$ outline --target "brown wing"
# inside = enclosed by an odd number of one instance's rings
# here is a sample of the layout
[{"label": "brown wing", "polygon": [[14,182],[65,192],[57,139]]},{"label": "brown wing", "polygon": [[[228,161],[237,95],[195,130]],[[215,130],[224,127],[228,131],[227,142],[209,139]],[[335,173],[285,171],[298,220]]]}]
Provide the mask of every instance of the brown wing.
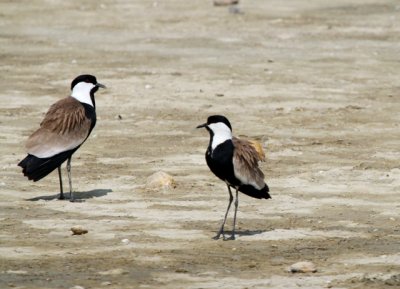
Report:
[{"label": "brown wing", "polygon": [[249,141],[239,139],[233,136],[232,142],[233,140],[234,149],[233,162],[235,177],[239,179],[243,184],[249,184],[253,186],[258,189],[262,189],[265,185],[263,172],[259,169],[258,163],[261,159],[259,155],[256,150]]},{"label": "brown wing", "polygon": [[262,146],[258,141],[254,140],[248,140],[250,143],[254,148],[257,152],[258,158],[259,156],[259,161],[260,161],[264,162],[265,160],[265,153]]},{"label": "brown wing", "polygon": [[89,134],[91,122],[85,115],[85,110],[83,105],[78,101],[70,96],[57,102],[51,106],[40,125],[40,128],[30,136],[26,144],[27,152],[40,158],[50,157],[62,152],[70,150],[75,148],[82,144]]}]

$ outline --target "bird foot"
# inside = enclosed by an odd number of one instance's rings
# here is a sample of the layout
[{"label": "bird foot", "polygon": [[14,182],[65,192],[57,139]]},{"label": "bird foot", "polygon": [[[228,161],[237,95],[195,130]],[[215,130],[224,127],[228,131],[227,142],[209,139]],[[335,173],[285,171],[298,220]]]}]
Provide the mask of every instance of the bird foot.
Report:
[{"label": "bird foot", "polygon": [[60,200],[64,200],[65,198],[66,197],[62,194],[60,194],[58,198]]},{"label": "bird foot", "polygon": [[212,237],[212,239],[217,240],[219,240],[222,234],[224,240],[225,236],[224,231],[223,229],[220,229],[216,236]]},{"label": "bird foot", "polygon": [[235,240],[235,235],[231,235],[230,237],[226,238],[224,237],[223,239],[224,241]]},{"label": "bird foot", "polygon": [[222,234],[217,234],[216,236],[212,237],[212,239],[217,240],[221,239],[220,238],[220,235]]}]

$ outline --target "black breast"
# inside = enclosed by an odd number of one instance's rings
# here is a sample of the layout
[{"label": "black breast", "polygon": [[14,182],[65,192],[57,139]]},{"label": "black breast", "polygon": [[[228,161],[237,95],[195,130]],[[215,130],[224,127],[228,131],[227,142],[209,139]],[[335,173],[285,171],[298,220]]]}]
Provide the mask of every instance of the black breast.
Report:
[{"label": "black breast", "polygon": [[219,145],[212,151],[210,145],[208,148],[206,154],[206,160],[209,167],[212,172],[219,178],[224,181],[227,181],[231,185],[235,186],[241,183],[235,178],[234,173],[233,163],[232,161],[234,148],[233,144],[231,140],[228,140],[223,143]]},{"label": "black breast", "polygon": [[96,123],[96,112],[94,107],[90,105],[85,103],[81,103],[84,107],[85,111],[85,115],[87,118],[91,120],[91,126],[88,134],[89,136],[94,127]]}]

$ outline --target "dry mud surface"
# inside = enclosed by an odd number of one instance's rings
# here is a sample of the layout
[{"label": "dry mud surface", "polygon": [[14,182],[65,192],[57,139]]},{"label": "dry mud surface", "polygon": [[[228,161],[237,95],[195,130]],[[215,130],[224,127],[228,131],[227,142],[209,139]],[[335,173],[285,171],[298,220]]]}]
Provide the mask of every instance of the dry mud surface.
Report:
[{"label": "dry mud surface", "polygon": [[[359,0],[337,1],[281,1],[275,0],[241,1],[239,14],[229,13],[228,7],[213,7],[211,1],[192,0],[158,1],[83,1],[32,0],[28,1],[0,1],[0,149],[0,288],[195,288],[400,288],[400,150],[400,81],[400,5],[398,1]],[[29,134],[35,130],[50,104],[69,94],[70,81],[80,73],[93,73],[109,88],[97,93],[97,126],[88,140],[75,155],[72,162],[74,186],[79,203],[57,200],[58,178],[56,171],[36,184],[25,179],[16,165],[25,154],[23,144]],[[225,185],[210,173],[203,157],[209,139],[206,131],[194,129],[210,114],[225,114],[231,121],[236,135],[260,141],[267,152],[267,162],[262,164],[273,199],[260,201],[241,195],[238,217],[238,237],[236,241],[213,241],[229,198]],[[146,179],[158,170],[174,176],[177,188],[169,190],[147,190]],[[315,262],[318,273],[292,274],[286,271],[291,264],[307,260]],[[69,228],[77,224],[89,229],[88,234],[73,237]]]}]

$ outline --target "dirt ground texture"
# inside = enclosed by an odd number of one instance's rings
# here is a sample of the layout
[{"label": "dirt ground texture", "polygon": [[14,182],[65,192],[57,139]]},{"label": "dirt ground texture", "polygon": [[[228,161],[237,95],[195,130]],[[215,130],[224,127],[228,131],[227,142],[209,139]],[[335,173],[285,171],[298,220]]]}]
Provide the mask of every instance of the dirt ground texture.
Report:
[{"label": "dirt ground texture", "polygon": [[[97,1],[26,0],[17,1],[0,1],[0,170],[0,288],[337,288],[400,288],[400,112],[400,5],[398,1],[363,0],[331,1],[304,0],[290,1],[267,0],[241,1],[238,13],[230,13],[228,7],[214,7],[211,1],[200,0],[148,1],[107,0]],[[92,73],[109,88],[98,92],[96,98],[98,121],[93,133],[72,159],[73,185],[80,202],[57,201],[59,186],[56,171],[37,183],[28,182],[16,165],[25,155],[24,142],[37,127],[50,105],[68,94],[71,80],[80,73]],[[271,190],[272,200],[256,200],[240,194],[238,217],[238,238],[234,241],[212,240],[220,224],[228,202],[227,187],[209,171],[203,156],[209,141],[207,131],[194,129],[211,114],[223,114],[231,120],[235,135],[260,141],[266,151],[267,161],[261,165]],[[172,175],[178,186],[174,189],[149,190],[145,185],[148,177],[159,170]],[[286,270],[293,263],[307,260],[315,262],[318,273],[292,274]],[[90,233],[72,237],[70,228],[75,225],[85,226]],[[226,229],[231,230],[232,218],[230,214]],[[63,186],[68,189],[65,169]]]}]

